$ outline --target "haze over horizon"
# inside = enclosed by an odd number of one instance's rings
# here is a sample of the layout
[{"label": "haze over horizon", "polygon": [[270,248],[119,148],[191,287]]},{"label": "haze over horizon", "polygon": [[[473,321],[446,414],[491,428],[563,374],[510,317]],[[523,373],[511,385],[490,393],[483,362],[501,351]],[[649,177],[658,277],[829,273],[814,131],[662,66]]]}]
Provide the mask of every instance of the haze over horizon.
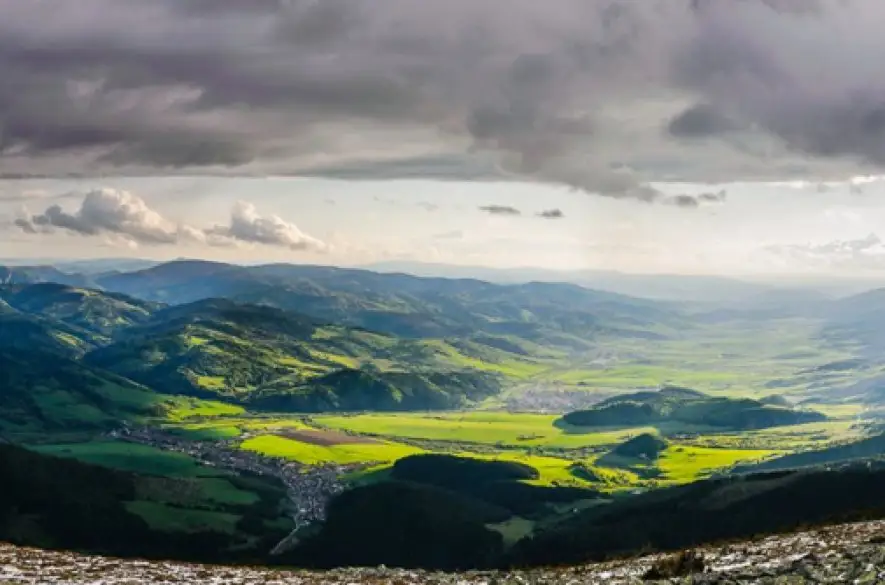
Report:
[{"label": "haze over horizon", "polygon": [[563,1],[550,8],[520,0],[503,12],[495,2],[456,1],[431,7],[395,0],[377,6],[335,1],[84,0],[70,6],[0,0],[0,60],[6,73],[0,85],[0,258],[191,257],[234,262],[298,262],[351,266],[393,261],[562,270],[614,270],[626,273],[720,275],[760,278],[877,278],[885,276],[885,127],[882,123],[885,86],[870,55],[885,49],[885,6],[869,1],[714,0]]}]

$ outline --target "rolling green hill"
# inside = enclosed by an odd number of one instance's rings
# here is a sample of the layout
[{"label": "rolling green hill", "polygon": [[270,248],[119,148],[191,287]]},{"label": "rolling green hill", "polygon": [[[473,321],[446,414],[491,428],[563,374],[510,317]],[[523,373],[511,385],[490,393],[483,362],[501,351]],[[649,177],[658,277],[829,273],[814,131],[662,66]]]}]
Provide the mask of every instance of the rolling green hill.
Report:
[{"label": "rolling green hill", "polygon": [[28,351],[36,351],[68,357],[80,357],[96,346],[92,335],[60,322],[38,316],[23,314],[12,308],[7,304],[1,304],[0,309],[0,349],[18,349]]},{"label": "rolling green hill", "polygon": [[352,369],[340,369],[325,375],[306,380],[295,386],[278,387],[280,383],[263,385],[247,400],[247,404],[256,408],[279,411],[310,412],[379,410],[384,411],[435,410],[462,408],[496,394],[501,390],[500,380],[493,375],[474,372],[383,372]]},{"label": "rolling green hill", "polygon": [[615,447],[610,453],[616,456],[634,458],[639,458],[652,461],[658,458],[661,453],[666,449],[668,445],[666,441],[650,433],[643,433],[624,442]]},{"label": "rolling green hill", "polygon": [[159,305],[138,300],[118,294],[73,287],[54,283],[41,283],[29,285],[16,285],[0,287],[0,299],[19,312],[57,321],[79,329],[103,336],[111,335],[115,330],[146,321]]},{"label": "rolling green hill", "polygon": [[[0,285],[0,349],[26,352],[8,363],[11,389],[6,393],[20,395],[38,387],[61,387],[66,379],[77,380],[70,388],[86,397],[80,389],[90,387],[95,376],[123,380],[132,387],[142,385],[161,394],[214,398],[266,408],[303,411],[374,409],[401,410],[463,407],[498,393],[506,363],[521,356],[506,350],[526,353],[519,341],[494,336],[459,340],[410,340],[357,327],[327,323],[317,318],[269,306],[248,305],[227,299],[205,299],[183,305],[167,306],[114,293],[50,283]],[[61,359],[42,386],[30,378],[22,356],[29,352],[58,355]],[[93,427],[94,420],[113,420],[115,414],[99,415],[90,401],[81,404],[68,396],[62,403],[83,406],[71,410],[86,415],[85,427]]]},{"label": "rolling green hill", "polygon": [[160,392],[231,400],[264,408],[301,411],[386,409],[391,410],[454,408],[495,394],[501,387],[493,375],[461,370],[418,357],[422,349],[388,336],[344,327],[326,326],[312,318],[271,307],[244,305],[218,298],[158,310],[144,325],[120,331],[113,342],[86,355],[85,362],[140,382]]},{"label": "rolling green hill", "polygon": [[590,409],[571,412],[562,417],[562,423],[580,427],[623,427],[672,423],[732,430],[747,430],[814,422],[826,420],[826,416],[818,412],[775,405],[752,399],[735,399],[723,397],[714,397],[689,389],[668,387],[658,391],[639,392],[606,399]]},{"label": "rolling green hill", "polygon": [[162,415],[170,405],[170,399],[109,372],[93,368],[74,360],[32,350],[0,349],[0,429],[7,435],[40,437],[50,432],[99,431],[117,427],[122,420],[136,421]]}]

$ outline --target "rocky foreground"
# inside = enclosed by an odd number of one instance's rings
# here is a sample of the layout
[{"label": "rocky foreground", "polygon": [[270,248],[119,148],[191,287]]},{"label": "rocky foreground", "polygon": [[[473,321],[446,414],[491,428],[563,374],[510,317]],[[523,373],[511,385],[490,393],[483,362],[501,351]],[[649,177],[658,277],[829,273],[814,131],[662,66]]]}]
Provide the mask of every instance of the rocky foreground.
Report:
[{"label": "rocky foreground", "polygon": [[[864,584],[885,583],[885,521],[834,526],[823,529],[717,547],[704,547],[694,551],[702,561],[694,564],[703,571],[663,578],[659,572],[674,568],[673,555],[653,555],[634,559],[574,567],[501,572],[469,572],[453,574],[381,568],[345,569],[326,572],[280,571],[270,569],[196,565],[183,563],[122,560],[32,549],[0,544],[0,585],[23,584],[120,585],[153,584],[270,585],[310,585],[369,584],[382,585],[435,584],[468,585],[604,583],[614,585],[638,583],[716,583],[801,584],[805,583]],[[658,578],[647,577],[651,572],[658,572]]]}]

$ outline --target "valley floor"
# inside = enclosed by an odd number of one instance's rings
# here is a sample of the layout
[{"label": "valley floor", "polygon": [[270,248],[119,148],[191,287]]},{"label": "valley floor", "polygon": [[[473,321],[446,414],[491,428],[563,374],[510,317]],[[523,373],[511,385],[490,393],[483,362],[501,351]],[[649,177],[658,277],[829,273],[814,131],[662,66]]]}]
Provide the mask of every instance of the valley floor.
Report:
[{"label": "valley floor", "polygon": [[[575,567],[499,572],[471,572],[452,574],[384,568],[353,568],[325,572],[279,571],[265,568],[212,566],[164,562],[130,561],[0,545],[0,584],[119,585],[138,583],[241,585],[436,584],[478,585],[483,584],[592,584],[623,585],[648,582],[642,577],[663,558],[659,555]],[[701,575],[679,577],[659,582],[677,583],[758,583],[762,584],[847,583],[870,584],[885,582],[885,521],[830,526],[823,529],[721,546],[698,549],[708,569]]]}]

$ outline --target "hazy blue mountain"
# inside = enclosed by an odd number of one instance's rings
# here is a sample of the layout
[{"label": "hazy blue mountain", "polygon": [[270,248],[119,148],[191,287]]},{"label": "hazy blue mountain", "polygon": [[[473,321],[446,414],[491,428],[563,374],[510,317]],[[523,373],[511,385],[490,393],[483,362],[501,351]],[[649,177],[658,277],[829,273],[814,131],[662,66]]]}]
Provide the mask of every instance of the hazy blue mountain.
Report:
[{"label": "hazy blue mountain", "polygon": [[767,291],[773,286],[718,276],[632,274],[613,271],[595,270],[553,270],[538,268],[494,268],[475,266],[464,266],[430,263],[392,261],[366,265],[366,269],[387,273],[402,273],[422,276],[452,278],[473,278],[501,284],[514,284],[530,282],[570,283],[594,289],[643,298],[677,301],[735,301]]},{"label": "hazy blue mountain", "polygon": [[0,285],[21,284],[31,284],[45,282],[49,282],[74,286],[94,286],[95,284],[90,277],[79,273],[71,273],[62,271],[52,266],[41,265],[37,266],[0,265]]},{"label": "hazy blue mountain", "polygon": [[667,304],[584,288],[573,284],[532,283],[501,285],[470,279],[425,278],[402,274],[382,274],[363,270],[281,264],[247,267],[207,262],[181,261],[163,264],[143,271],[97,278],[98,284],[105,288],[150,300],[174,303],[186,303],[209,297],[222,297],[252,304],[264,304],[313,316],[322,320],[408,337],[462,337],[480,332],[499,335],[514,335],[549,344],[575,343],[561,336],[589,339],[605,333],[651,337],[660,336],[660,327],[679,325],[683,321],[678,309]]},{"label": "hazy blue mountain", "polygon": [[11,307],[23,313],[53,319],[84,330],[105,335],[111,334],[114,330],[147,320],[152,311],[156,310],[160,305],[119,294],[74,287],[48,282],[29,285],[16,285],[0,286],[0,298]]}]

